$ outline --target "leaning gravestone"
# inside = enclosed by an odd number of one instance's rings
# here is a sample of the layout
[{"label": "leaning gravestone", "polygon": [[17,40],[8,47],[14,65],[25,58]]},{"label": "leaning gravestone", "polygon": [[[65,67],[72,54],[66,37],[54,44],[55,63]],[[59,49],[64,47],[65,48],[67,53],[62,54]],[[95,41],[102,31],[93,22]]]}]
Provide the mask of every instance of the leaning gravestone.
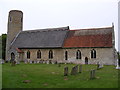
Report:
[{"label": "leaning gravestone", "polygon": [[77,71],[77,67],[75,67],[77,66],[73,67],[71,71],[71,75],[76,75]]},{"label": "leaning gravestone", "polygon": [[65,67],[64,70],[64,76],[68,76],[68,67]]}]

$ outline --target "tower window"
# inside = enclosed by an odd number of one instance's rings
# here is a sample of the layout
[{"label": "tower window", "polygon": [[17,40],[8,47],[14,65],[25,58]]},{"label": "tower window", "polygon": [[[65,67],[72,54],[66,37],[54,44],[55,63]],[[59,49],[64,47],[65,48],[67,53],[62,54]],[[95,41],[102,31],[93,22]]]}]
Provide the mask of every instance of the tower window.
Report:
[{"label": "tower window", "polygon": [[78,50],[77,49],[76,55],[76,59],[81,59],[81,52]]},{"label": "tower window", "polygon": [[41,50],[37,51],[37,58],[40,59],[41,57],[41,51],[39,51]]},{"label": "tower window", "polygon": [[96,58],[96,52],[93,48],[93,50],[91,50],[91,58]]},{"label": "tower window", "polygon": [[52,59],[53,57],[53,51],[51,49],[49,52],[49,59]]},{"label": "tower window", "polygon": [[27,51],[27,59],[30,59],[30,51]]}]

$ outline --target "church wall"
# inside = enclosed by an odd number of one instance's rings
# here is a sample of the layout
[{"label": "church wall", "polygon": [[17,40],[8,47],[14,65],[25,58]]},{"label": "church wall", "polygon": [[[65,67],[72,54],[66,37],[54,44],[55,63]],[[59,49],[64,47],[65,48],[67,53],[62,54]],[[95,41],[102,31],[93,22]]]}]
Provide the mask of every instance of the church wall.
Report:
[{"label": "church wall", "polygon": [[[25,51],[24,56],[24,60],[27,59],[26,56],[27,51],[29,50],[31,52],[31,56],[30,60],[51,60],[55,61],[54,60],[66,62],[72,62],[77,64],[82,63],[80,64],[85,64],[85,59],[87,56],[88,60],[88,64],[96,64],[99,60],[99,62],[104,64],[109,65],[113,64],[114,66],[115,62],[114,57],[113,48],[79,48],[75,49],[23,49],[24,53]],[[81,59],[76,59],[76,51],[79,50],[81,51]],[[96,58],[91,58],[91,50],[94,50],[92,49],[96,50]],[[53,52],[53,59],[49,59],[48,54],[49,56],[49,50],[52,50]],[[37,59],[37,51],[40,50],[41,52],[41,59]],[[65,51],[69,52],[68,53],[68,60],[65,60]]]}]

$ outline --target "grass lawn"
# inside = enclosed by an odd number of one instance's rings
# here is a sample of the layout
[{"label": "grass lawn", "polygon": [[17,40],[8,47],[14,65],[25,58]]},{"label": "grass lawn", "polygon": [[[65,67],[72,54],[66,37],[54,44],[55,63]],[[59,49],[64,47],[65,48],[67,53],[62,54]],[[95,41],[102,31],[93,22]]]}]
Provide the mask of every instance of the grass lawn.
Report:
[{"label": "grass lawn", "polygon": [[[83,69],[82,73],[78,73],[77,75],[70,75],[71,68],[76,65],[72,64],[62,64],[59,68],[57,64],[26,64],[22,63],[19,65],[14,66],[10,66],[10,63],[7,63],[2,65],[2,87],[5,88],[118,88],[118,70],[115,69],[115,66],[103,66],[105,67],[101,69],[96,71],[96,79],[90,80],[90,70],[92,69],[96,69],[96,65],[83,65]],[[68,66],[69,68],[69,76],[63,76],[63,70],[65,66]],[[30,80],[30,82],[28,83],[23,83],[24,80]]]}]

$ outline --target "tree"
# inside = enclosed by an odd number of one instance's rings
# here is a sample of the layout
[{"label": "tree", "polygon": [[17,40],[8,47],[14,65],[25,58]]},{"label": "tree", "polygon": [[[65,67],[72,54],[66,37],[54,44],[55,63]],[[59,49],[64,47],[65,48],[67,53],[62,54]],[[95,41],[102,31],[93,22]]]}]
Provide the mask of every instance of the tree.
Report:
[{"label": "tree", "polygon": [[5,59],[6,53],[5,55],[6,49],[6,40],[7,34],[2,34],[2,59],[5,60]]}]

